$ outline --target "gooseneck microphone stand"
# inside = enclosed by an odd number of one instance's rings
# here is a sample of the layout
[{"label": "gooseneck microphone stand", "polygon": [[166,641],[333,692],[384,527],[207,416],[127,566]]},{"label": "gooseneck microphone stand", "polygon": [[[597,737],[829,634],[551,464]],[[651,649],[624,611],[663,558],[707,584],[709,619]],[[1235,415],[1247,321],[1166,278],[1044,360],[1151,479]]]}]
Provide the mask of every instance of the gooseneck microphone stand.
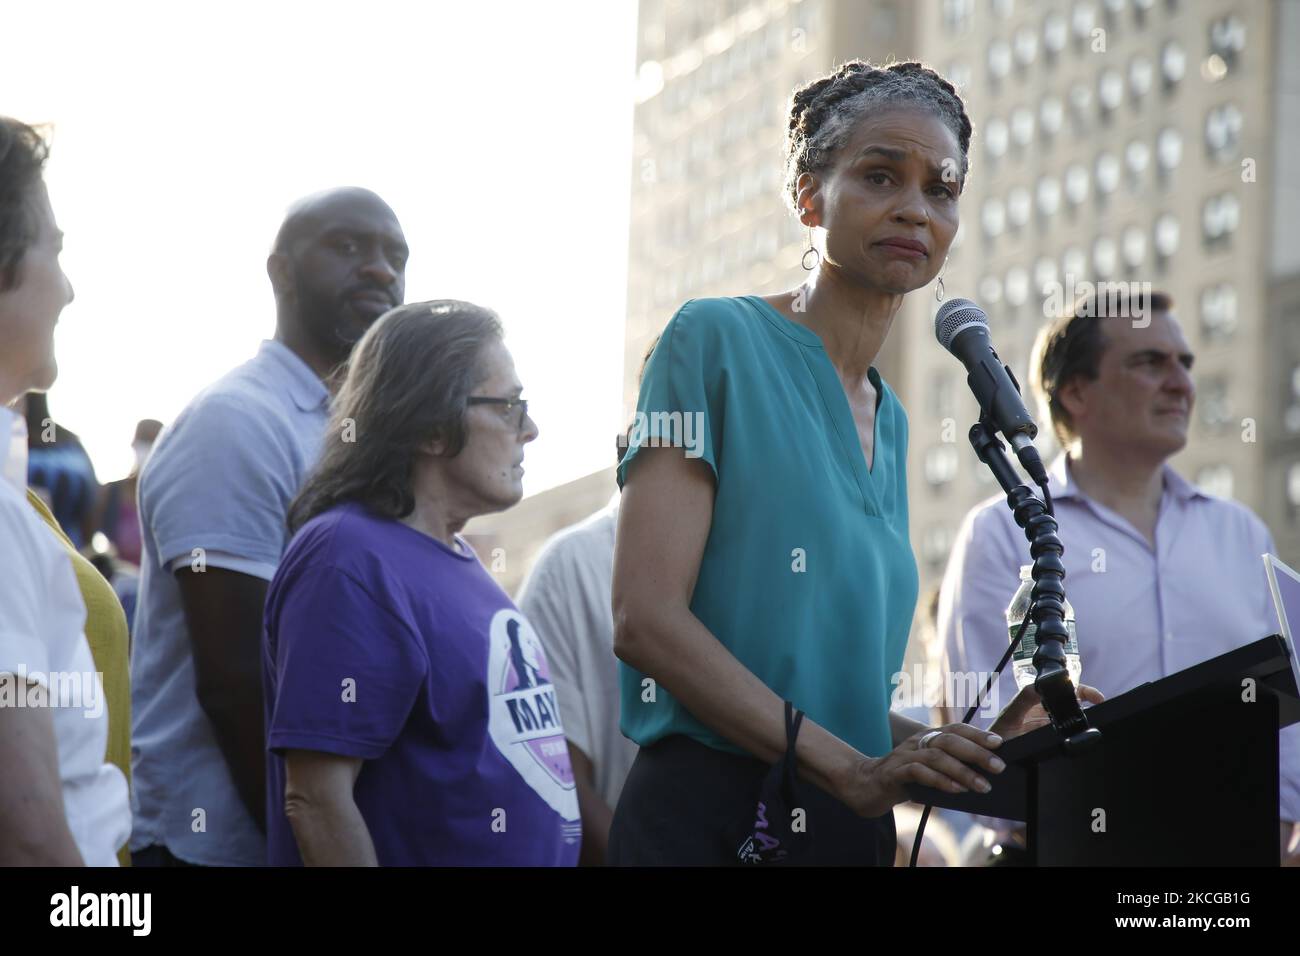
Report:
[{"label": "gooseneck microphone stand", "polygon": [[[1079,754],[1101,742],[1101,732],[1090,725],[1079,703],[1066,664],[1064,644],[1069,635],[1064,623],[1064,547],[1057,533],[1058,526],[1050,506],[1050,492],[1043,485],[1044,503],[1017,477],[995,428],[984,413],[967,434],[978,458],[988,466],[1005,493],[1017,525],[1023,529],[1030,544],[1034,584],[1030,598],[1030,609],[985,687],[962,720],[970,724],[984,695],[989,693],[1012,656],[1031,619],[1035,624],[1038,647],[1033,660],[1036,672],[1035,687],[1052,724],[1062,739],[1062,749],[1068,754]],[[909,865],[916,868],[931,807],[926,804],[918,825]],[[1016,378],[1007,367],[1012,383]]]},{"label": "gooseneck microphone stand", "polygon": [[1028,539],[1033,563],[1030,619],[1036,624],[1037,649],[1033,659],[1036,672],[1035,687],[1052,724],[1060,735],[1066,753],[1078,753],[1098,742],[1102,736],[1098,729],[1090,727],[1077,698],[1067,667],[1064,647],[1069,635],[1064,622],[1064,566],[1061,560],[1064,548],[1057,534],[1058,525],[1048,506],[1019,480],[993,427],[982,413],[980,420],[970,428],[968,437],[979,459],[987,465],[1004,491],[1016,522]]}]

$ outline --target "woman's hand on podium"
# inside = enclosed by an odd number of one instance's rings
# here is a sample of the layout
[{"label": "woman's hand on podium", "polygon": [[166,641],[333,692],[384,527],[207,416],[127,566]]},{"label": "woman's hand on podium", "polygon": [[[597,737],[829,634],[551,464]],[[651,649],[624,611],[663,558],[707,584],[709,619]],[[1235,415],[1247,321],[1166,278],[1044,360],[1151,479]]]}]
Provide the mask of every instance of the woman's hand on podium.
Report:
[{"label": "woman's hand on podium", "polygon": [[[1011,739],[1050,724],[1050,720],[1035,688],[1032,684],[1022,689],[992,724],[990,731],[1006,739]],[[1076,689],[1076,696],[1081,702],[1095,704],[1105,700],[1104,695],[1097,689],[1088,685],[1079,684]]]},{"label": "woman's hand on podium", "polygon": [[1005,764],[993,751],[1003,742],[1001,737],[965,724],[951,724],[911,735],[883,757],[859,760],[835,795],[859,815],[866,817],[882,816],[898,804],[911,799],[905,788],[909,783],[953,793],[974,791],[986,794],[992,786],[980,770],[997,775],[1005,769]]}]

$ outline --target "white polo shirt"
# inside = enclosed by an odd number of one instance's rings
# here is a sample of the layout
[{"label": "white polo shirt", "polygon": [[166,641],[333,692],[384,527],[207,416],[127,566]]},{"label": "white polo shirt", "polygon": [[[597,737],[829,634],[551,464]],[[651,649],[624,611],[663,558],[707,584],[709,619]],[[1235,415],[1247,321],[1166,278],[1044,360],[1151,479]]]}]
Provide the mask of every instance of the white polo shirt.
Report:
[{"label": "white polo shirt", "polygon": [[118,866],[116,852],[129,836],[131,820],[128,786],[120,770],[105,760],[108,730],[107,704],[84,631],[86,612],[68,555],[26,500],[26,467],[27,435],[25,420],[8,408],[0,407],[0,564],[0,708],[46,706],[52,710],[63,802],[69,829],[87,866]]},{"label": "white polo shirt", "polygon": [[612,572],[619,499],[616,493],[603,509],[578,524],[559,531],[545,543],[521,591],[518,606],[543,639],[560,706],[566,738],[586,754],[593,764],[597,792],[611,809],[615,807],[638,748],[619,728],[620,706],[618,663],[613,650]]}]

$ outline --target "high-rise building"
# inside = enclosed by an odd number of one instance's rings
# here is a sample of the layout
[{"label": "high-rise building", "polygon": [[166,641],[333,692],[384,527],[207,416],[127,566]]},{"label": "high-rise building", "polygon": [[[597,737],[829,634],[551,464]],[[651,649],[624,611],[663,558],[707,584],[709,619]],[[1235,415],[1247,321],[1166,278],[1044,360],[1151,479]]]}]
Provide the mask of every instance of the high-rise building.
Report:
[{"label": "high-rise building", "polygon": [[[809,236],[783,202],[784,147],[791,90],[850,58],[881,59],[907,50],[914,5],[907,2],[837,2],[833,0],[641,0],[638,27],[638,100],[635,106],[624,403],[628,416],[635,409],[637,374],[648,346],[682,303],[691,298],[779,291],[796,287],[806,277],[800,264]],[[889,355],[880,363],[888,378]]]},{"label": "high-rise building", "polygon": [[1270,218],[1262,231],[1260,265],[1267,272],[1267,286],[1261,320],[1265,327],[1262,355],[1240,362],[1240,375],[1261,377],[1267,416],[1260,428],[1263,458],[1258,509],[1272,531],[1281,556],[1294,566],[1300,566],[1300,182],[1292,173],[1295,157],[1300,156],[1300,58],[1300,2],[1289,0],[1274,5],[1269,23],[1272,88],[1263,110],[1251,110],[1248,125],[1263,123],[1262,145],[1257,146],[1264,172],[1258,179],[1267,192],[1266,209]]},{"label": "high-rise building", "polygon": [[[1287,35],[1296,49],[1296,3],[1248,3],[1211,0],[1087,0],[1029,3],[946,0],[922,5],[920,54],[959,81],[976,128],[970,182],[962,199],[964,233],[947,267],[947,290],[985,305],[999,351],[1024,383],[1034,334],[1081,283],[1144,283],[1170,293],[1195,356],[1198,396],[1188,447],[1172,463],[1205,490],[1245,501],[1273,527],[1283,553],[1294,560],[1300,552],[1294,512],[1300,501],[1300,466],[1289,506],[1281,487],[1291,467],[1281,454],[1287,391],[1300,403],[1300,375],[1289,382],[1299,351],[1291,349],[1287,368],[1276,368],[1279,342],[1282,278],[1297,273],[1297,193],[1281,172],[1279,131],[1300,121],[1295,105],[1295,78],[1282,77]],[[912,421],[911,500],[917,556],[926,580],[941,574],[959,519],[974,501],[998,491],[964,442],[975,411],[954,360],[934,348],[929,321],[902,323],[907,405]]]},{"label": "high-rise building", "polygon": [[[974,125],[970,176],[961,200],[962,225],[944,272],[946,295],[972,298],[986,307],[997,349],[1026,387],[1029,347],[1052,307],[1088,282],[1146,282],[1170,294],[1196,358],[1197,403],[1188,446],[1173,465],[1207,490],[1244,501],[1270,525],[1284,559],[1300,565],[1300,186],[1287,168],[1300,149],[1300,3],[1290,0],[922,0],[912,3],[843,0],[682,2],[642,0],[638,44],[640,94],[635,116],[625,404],[635,407],[635,376],[647,345],[686,298],[790,289],[803,279],[799,263],[808,238],[781,200],[782,150],[789,93],[795,86],[852,57],[922,59],[957,83]],[[933,289],[909,295],[878,365],[902,399],[910,418],[909,490],[914,544],[925,592],[939,581],[959,522],[970,506],[999,491],[965,441],[977,411],[960,366],[933,341]],[[1053,451],[1046,421],[1040,444]]]}]

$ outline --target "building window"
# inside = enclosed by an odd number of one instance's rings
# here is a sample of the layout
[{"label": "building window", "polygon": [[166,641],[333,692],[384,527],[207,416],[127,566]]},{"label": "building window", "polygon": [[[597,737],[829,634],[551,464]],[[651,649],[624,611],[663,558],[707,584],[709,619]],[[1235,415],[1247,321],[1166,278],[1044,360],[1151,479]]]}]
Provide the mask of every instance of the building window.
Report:
[{"label": "building window", "polygon": [[1118,70],[1112,69],[1106,69],[1101,72],[1098,79],[1098,103],[1104,114],[1114,111],[1122,103],[1124,92],[1124,81]]},{"label": "building window", "polygon": [[1014,54],[1017,64],[1023,69],[1031,65],[1036,58],[1038,46],[1038,39],[1036,31],[1030,26],[1026,25],[1018,29],[1014,37]]},{"label": "building window", "polygon": [[933,375],[930,396],[930,412],[935,418],[941,420],[955,415],[955,390],[953,376],[947,372],[940,372]]},{"label": "building window", "polygon": [[1040,104],[1038,121],[1041,135],[1048,140],[1054,137],[1062,128],[1064,117],[1064,107],[1061,100],[1055,96],[1046,96]]},{"label": "building window", "polygon": [[1117,251],[1115,242],[1107,236],[1100,237],[1094,242],[1092,255],[1094,272],[1101,278],[1106,279],[1114,274],[1117,264]]},{"label": "building window", "polygon": [[1207,112],[1205,124],[1205,143],[1207,154],[1210,158],[1222,162],[1232,159],[1236,153],[1243,127],[1243,118],[1241,110],[1232,102],[1211,109]]},{"label": "building window", "polygon": [[980,282],[978,288],[980,300],[983,304],[991,306],[1000,303],[1002,298],[1002,283],[998,277],[991,275],[984,277]]},{"label": "building window", "polygon": [[1097,13],[1095,4],[1091,2],[1079,2],[1074,5],[1071,14],[1071,27],[1077,45],[1082,46],[1090,41],[1092,32],[1096,25]]},{"label": "building window", "polygon": [[1058,281],[1058,273],[1056,261],[1047,257],[1039,257],[1034,266],[1034,288],[1039,295],[1047,296],[1056,285]]},{"label": "building window", "polygon": [[1037,207],[1040,215],[1045,219],[1049,219],[1056,214],[1060,206],[1061,190],[1059,182],[1053,177],[1043,177],[1038,182],[1036,192]]},{"label": "building window", "polygon": [[1209,198],[1203,206],[1202,215],[1203,239],[1207,246],[1221,245],[1230,241],[1233,234],[1239,226],[1240,216],[1240,202],[1234,193],[1226,192]]},{"label": "building window", "polygon": [[1167,127],[1158,134],[1156,142],[1156,158],[1161,175],[1166,176],[1174,170],[1180,164],[1182,156],[1182,137],[1176,128]]},{"label": "building window", "polygon": [[1288,502],[1294,510],[1300,511],[1300,462],[1296,462],[1289,467],[1287,473],[1286,490]]},{"label": "building window", "polygon": [[971,27],[973,19],[975,0],[943,0],[942,11],[944,24],[949,33],[960,34],[968,32]]},{"label": "building window", "polygon": [[1142,55],[1137,55],[1129,63],[1129,85],[1131,94],[1134,99],[1140,101],[1150,90],[1153,83],[1154,69],[1149,59]]},{"label": "building window", "polygon": [[1102,153],[1097,159],[1095,172],[1096,184],[1098,193],[1104,195],[1111,193],[1118,187],[1120,176],[1120,162],[1112,153]]},{"label": "building window", "polygon": [[1221,377],[1203,379],[1198,388],[1197,403],[1198,416],[1203,426],[1211,432],[1220,433],[1226,430],[1233,420],[1228,382]]},{"label": "building window", "polygon": [[1071,246],[1065,250],[1062,256],[1062,272],[1065,286],[1070,287],[1076,282],[1085,280],[1088,273],[1088,262],[1086,250],[1079,246]]},{"label": "building window", "polygon": [[1066,169],[1064,178],[1065,182],[1064,190],[1066,199],[1072,206],[1078,206],[1086,201],[1089,190],[1089,174],[1087,169],[1084,165],[1075,163]]},{"label": "building window", "polygon": [[1007,217],[1012,227],[1018,229],[1024,226],[1029,220],[1032,210],[1032,202],[1030,194],[1026,188],[1017,186],[1008,193],[1007,200]]},{"label": "building window", "polygon": [[1177,252],[1180,230],[1178,220],[1174,215],[1167,213],[1156,218],[1153,229],[1153,246],[1157,256],[1162,260],[1171,258]]},{"label": "building window", "polygon": [[1027,301],[1029,290],[1029,276],[1024,268],[1017,266],[1010,269],[1007,273],[1005,283],[1005,291],[1007,303],[1017,309]]},{"label": "building window", "polygon": [[1144,230],[1136,225],[1129,225],[1124,231],[1121,238],[1122,253],[1125,264],[1129,269],[1134,270],[1141,266],[1145,259],[1146,253],[1147,238]]},{"label": "building window", "polygon": [[1046,16],[1043,26],[1043,42],[1045,54],[1051,62],[1065,47],[1068,37],[1068,25],[1064,17],[1060,13],[1052,12]]},{"label": "building window", "polygon": [[1125,163],[1129,173],[1131,183],[1135,188],[1141,185],[1146,171],[1150,163],[1150,148],[1145,142],[1136,138],[1128,143],[1125,150]]},{"label": "building window", "polygon": [[1300,433],[1300,364],[1293,367],[1290,378],[1290,404],[1286,411],[1284,419],[1285,427],[1290,434]]},{"label": "building window", "polygon": [[996,160],[1005,154],[1008,146],[1009,133],[1005,121],[997,117],[993,117],[987,123],[984,130],[985,146],[986,153],[992,160]]},{"label": "building window", "polygon": [[937,573],[946,564],[953,541],[953,532],[947,525],[933,525],[926,529],[922,537],[921,548],[921,557],[930,570]]},{"label": "building window", "polygon": [[1006,220],[1005,207],[1000,199],[994,197],[986,200],[981,208],[981,222],[986,238],[996,238],[1004,231]]},{"label": "building window", "polygon": [[1069,101],[1075,127],[1081,131],[1087,128],[1092,102],[1092,95],[1090,87],[1081,81],[1071,87],[1069,94]]},{"label": "building window", "polygon": [[937,490],[947,485],[955,478],[958,468],[958,455],[956,447],[952,444],[941,444],[933,446],[927,450],[923,462],[923,470],[926,481],[933,489]]},{"label": "building window", "polygon": [[1208,342],[1225,342],[1231,339],[1236,328],[1238,316],[1238,301],[1235,287],[1230,283],[1220,283],[1203,289],[1200,298],[1200,316],[1202,332]]},{"label": "building window", "polygon": [[996,39],[990,44],[987,54],[987,63],[989,74],[995,82],[1001,80],[1009,73],[1012,63],[1012,53],[1009,45],[1004,39]]},{"label": "building window", "polygon": [[949,64],[946,75],[949,80],[960,94],[969,88],[972,78],[972,71],[968,62],[964,60],[956,60]]},{"label": "building window", "polygon": [[1233,494],[1233,473],[1231,467],[1226,464],[1214,464],[1202,468],[1196,473],[1195,484],[1208,494],[1224,498],[1231,498]]},{"label": "building window", "polygon": [[1183,78],[1186,71],[1186,55],[1178,41],[1170,40],[1162,47],[1160,55],[1160,68],[1163,87],[1167,93],[1172,91]]},{"label": "building window", "polygon": [[1229,72],[1233,69],[1240,55],[1245,50],[1246,36],[1246,26],[1239,16],[1232,14],[1213,21],[1209,27],[1209,53],[1211,58],[1218,57]]}]

